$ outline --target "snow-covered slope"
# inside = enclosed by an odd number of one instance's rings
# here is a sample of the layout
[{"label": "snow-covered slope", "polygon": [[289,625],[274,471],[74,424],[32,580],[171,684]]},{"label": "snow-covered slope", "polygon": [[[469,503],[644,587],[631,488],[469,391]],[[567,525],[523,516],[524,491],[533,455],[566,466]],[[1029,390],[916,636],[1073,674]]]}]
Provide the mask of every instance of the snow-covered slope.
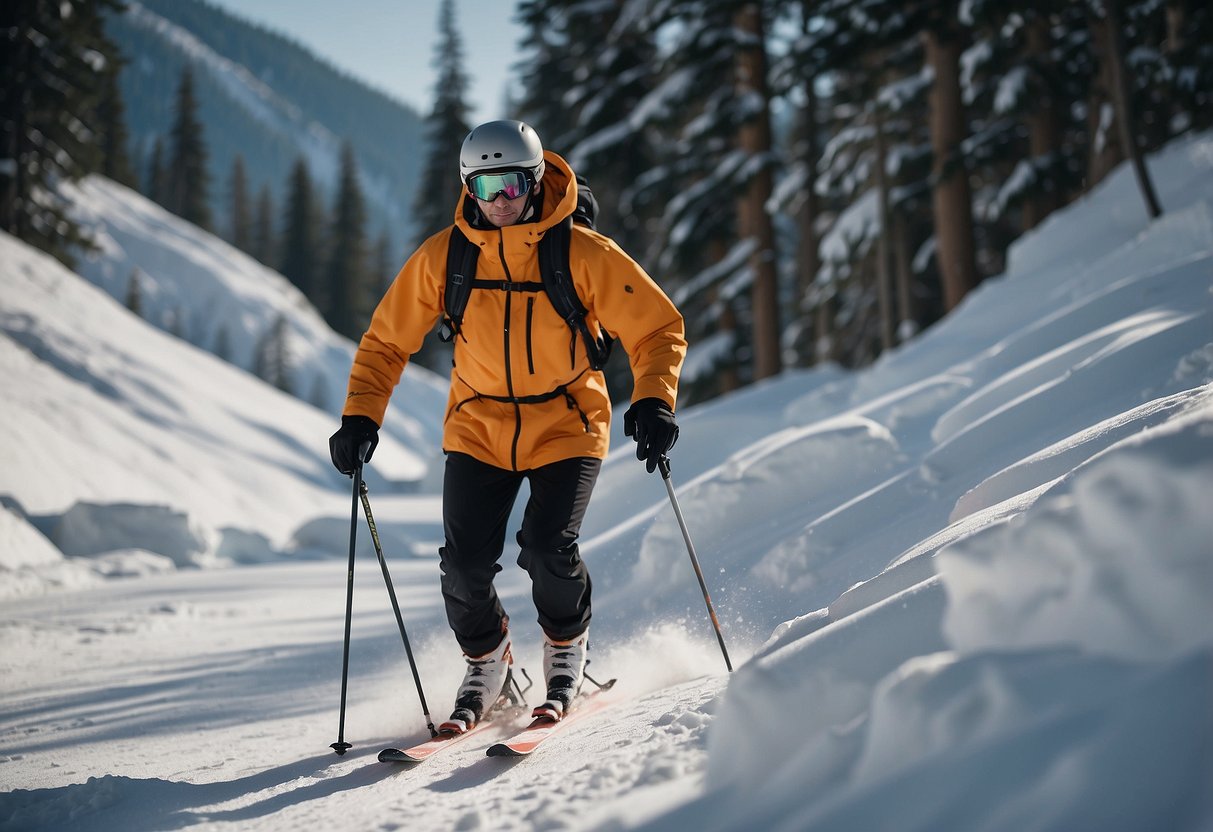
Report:
[{"label": "snow-covered slope", "polygon": [[[40,541],[31,551],[45,551],[46,536],[64,553],[84,560],[28,556],[22,544],[2,548],[0,563],[7,568],[0,595],[25,594],[53,585],[78,585],[102,575],[136,574],[181,566],[256,561],[288,554],[341,553],[349,543],[340,521],[319,522],[347,514],[344,482],[328,462],[327,437],[335,428],[354,345],[332,332],[302,295],[280,275],[122,186],[95,176],[66,191],[101,248],[82,260],[81,269],[96,286],[7,235],[0,236],[0,342],[6,438],[0,446],[0,493],[13,510],[3,519],[14,535],[34,534]],[[422,367],[409,367],[384,429],[385,458],[370,481],[416,487],[437,460],[444,383]],[[239,367],[251,367],[256,343],[280,318],[286,321],[296,385],[309,385],[331,404],[325,411],[278,391]],[[158,327],[119,304],[133,273],[139,278],[141,313]],[[183,336],[212,351],[221,341],[233,364],[168,333],[181,314]]]},{"label": "snow-covered slope", "polygon": [[[7,266],[0,274],[5,299],[0,315],[0,346],[6,395],[3,406],[6,440],[0,447],[0,490],[32,515],[54,515],[54,535],[59,547],[71,555],[89,555],[136,545],[171,557],[180,564],[212,562],[215,557],[264,557],[288,546],[293,531],[308,517],[327,510],[340,515],[339,478],[333,475],[324,450],[335,418],[268,386],[251,375],[146,324],[95,287],[5,234],[0,239],[0,255]],[[393,441],[393,452],[404,457],[411,452]],[[114,532],[115,525],[127,526],[128,535]],[[157,516],[157,505],[171,510]]]},{"label": "snow-covered slope", "polygon": [[[81,260],[79,273],[123,303],[128,299],[132,279],[138,279],[141,316],[162,329],[180,334],[184,339],[245,369],[254,368],[256,348],[282,316],[286,321],[290,388],[297,396],[335,415],[341,411],[354,344],[331,330],[299,290],[285,278],[225,242],[170,213],[143,196],[108,179],[95,176],[63,191],[73,205],[73,217],[94,236],[99,250]],[[441,433],[434,411],[445,403],[447,380],[415,365],[407,373],[389,411],[384,430],[404,442],[412,452],[409,456],[392,455],[378,470],[391,479],[415,480],[423,476],[426,459]]]},{"label": "snow-covered slope", "polygon": [[[738,672],[728,677],[663,486],[623,447],[606,462],[582,543],[596,586],[592,674],[619,678],[616,707],[571,727],[536,756],[512,766],[482,756],[495,733],[409,771],[375,763],[377,748],[424,735],[419,703],[373,557],[358,563],[345,758],[325,748],[335,738],[346,572],[342,560],[183,571],[9,602],[1,619],[0,829],[581,828],[599,830],[1209,830],[1213,820],[1213,603],[1213,216],[1213,135],[1182,139],[1150,161],[1167,215],[1148,223],[1126,168],[1015,247],[1008,275],[984,283],[952,316],[862,373],[826,368],[787,375],[679,415],[683,434],[673,454],[675,484]],[[431,709],[442,717],[462,670],[443,616],[436,559],[394,557],[437,547],[437,499],[375,496],[377,519],[399,533],[386,549]],[[49,327],[42,310],[70,277],[10,241],[5,249],[5,367],[52,366],[24,344],[35,344],[65,367],[91,369],[114,403],[147,405],[128,391],[153,386],[169,402],[189,398],[173,360],[153,378],[80,353],[64,324],[40,341],[22,333]],[[19,444],[23,469],[38,463],[20,436],[42,443],[66,431],[86,432],[105,408],[61,381],[6,434],[4,452]],[[539,645],[526,578],[507,551],[498,581],[520,666],[535,668]],[[55,557],[11,511],[0,536],[24,571]],[[207,407],[195,426],[167,419],[157,443],[190,429],[225,436],[230,412]],[[9,285],[50,286],[10,314]],[[56,407],[73,420],[39,432]],[[340,511],[320,509],[317,524],[341,524]],[[13,477],[0,491],[21,496],[26,481]],[[372,469],[404,451],[381,447]]]}]

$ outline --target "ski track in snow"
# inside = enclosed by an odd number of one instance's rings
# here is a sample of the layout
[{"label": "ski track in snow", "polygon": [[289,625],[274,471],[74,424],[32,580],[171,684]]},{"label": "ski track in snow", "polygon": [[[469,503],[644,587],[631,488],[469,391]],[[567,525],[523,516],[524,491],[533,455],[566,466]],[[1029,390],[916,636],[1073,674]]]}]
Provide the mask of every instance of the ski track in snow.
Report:
[{"label": "ski track in snow", "polygon": [[[0,775],[13,790],[0,795],[0,829],[115,828],[322,828],[341,816],[357,828],[516,828],[559,829],[572,817],[609,819],[616,810],[638,817],[625,798],[632,789],[669,786],[682,795],[698,784],[706,755],[705,738],[724,677],[705,677],[647,693],[608,654],[591,665],[624,678],[611,693],[614,705],[562,731],[532,757],[515,761],[485,757],[487,746],[511,733],[509,722],[413,768],[377,762],[379,748],[425,738],[417,697],[402,667],[400,637],[387,619],[382,586],[372,583],[356,590],[350,695],[345,737],[355,748],[341,758],[325,747],[336,738],[335,710],[341,645],[331,638],[342,627],[341,565],[335,562],[303,566],[275,565],[236,571],[196,573],[103,587],[86,615],[64,609],[64,595],[22,601],[10,608],[0,629],[6,689],[6,711],[0,736]],[[458,679],[449,673],[451,651],[421,640],[419,659],[432,707],[445,706]],[[49,685],[40,683],[45,656],[53,651],[72,672]],[[432,576],[433,564],[394,565],[403,585]],[[419,592],[402,596],[414,615],[428,607]],[[172,736],[180,757],[161,747]],[[431,619],[422,630],[442,625]]]}]

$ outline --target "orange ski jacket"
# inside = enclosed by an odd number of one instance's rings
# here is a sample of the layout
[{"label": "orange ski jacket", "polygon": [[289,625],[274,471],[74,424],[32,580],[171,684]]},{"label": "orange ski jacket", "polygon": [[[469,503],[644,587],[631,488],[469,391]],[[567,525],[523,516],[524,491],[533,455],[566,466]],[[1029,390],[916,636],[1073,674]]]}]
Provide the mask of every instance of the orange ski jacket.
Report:
[{"label": "orange ski jacket", "polygon": [[[543,291],[512,291],[503,289],[473,288],[455,344],[451,384],[444,424],[443,450],[464,453],[502,469],[527,470],[568,458],[584,456],[603,458],[608,451],[611,408],[603,373],[591,369],[583,340],[559,317]],[[655,396],[675,408],[678,379],[687,348],[681,313],[645,271],[609,238],[576,223],[572,229],[569,259],[574,285],[585,308],[591,333],[603,329],[617,339],[628,355],[634,380],[632,401]],[[388,401],[409,359],[442,316],[450,227],[428,238],[407,261],[380,302],[355,354],[343,415],[363,415],[382,425]],[[455,224],[479,250],[476,280],[541,283],[537,244],[547,230],[574,212],[578,186],[566,160],[548,150],[539,219],[501,228],[472,228],[465,214],[466,191],[456,209]]]}]

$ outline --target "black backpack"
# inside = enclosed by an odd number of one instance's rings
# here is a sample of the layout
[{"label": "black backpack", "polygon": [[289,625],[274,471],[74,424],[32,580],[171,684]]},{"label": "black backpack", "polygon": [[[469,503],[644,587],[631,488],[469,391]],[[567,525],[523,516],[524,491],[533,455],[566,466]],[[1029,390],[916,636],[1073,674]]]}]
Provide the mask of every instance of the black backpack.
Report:
[{"label": "black backpack", "polygon": [[449,342],[460,334],[463,315],[473,288],[513,291],[544,291],[558,314],[567,324],[575,337],[579,334],[583,339],[591,367],[599,371],[605,366],[614,341],[604,333],[595,338],[586,323],[587,311],[577,294],[571,277],[569,254],[573,221],[594,229],[598,204],[584,177],[577,175],[578,199],[574,213],[547,231],[537,246],[542,284],[475,279],[479,248],[470,243],[458,226],[453,227],[448,248],[444,308],[445,313],[441,333],[442,340]]}]

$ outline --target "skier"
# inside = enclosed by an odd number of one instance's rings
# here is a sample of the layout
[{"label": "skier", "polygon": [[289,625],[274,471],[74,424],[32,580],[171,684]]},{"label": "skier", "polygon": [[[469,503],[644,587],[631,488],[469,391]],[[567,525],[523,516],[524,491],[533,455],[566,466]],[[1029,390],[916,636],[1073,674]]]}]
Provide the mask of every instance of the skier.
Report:
[{"label": "skier", "polygon": [[[459,153],[460,178],[464,185],[452,225],[427,239],[406,262],[378,306],[355,354],[340,428],[330,439],[331,458],[338,471],[351,475],[364,443],[373,453],[388,402],[408,360],[444,313],[454,335],[454,357],[442,445],[446,455],[442,501],[445,543],[440,550],[441,585],[448,620],[468,664],[450,719],[439,727],[444,733],[461,733],[473,727],[500,698],[512,660],[508,619],[494,588],[509,517],[523,479],[529,481],[530,495],[517,539],[521,549],[517,564],[528,571],[543,638],[546,701],[535,714],[558,720],[567,711],[583,683],[591,615],[591,579],[577,547],[578,534],[608,445],[611,408],[604,377],[580,339],[547,298],[541,278],[538,241],[578,208],[578,183],[567,161],[543,147],[534,129],[519,121],[500,120],[481,124],[468,134]],[[686,350],[682,315],[656,284],[611,238],[576,224],[568,242],[569,271],[590,331],[615,336],[628,354],[635,386],[623,425],[650,473],[679,434],[674,415],[678,378]],[[452,321],[444,299],[449,276],[448,251],[457,228],[477,250],[476,278],[461,320]]]}]

